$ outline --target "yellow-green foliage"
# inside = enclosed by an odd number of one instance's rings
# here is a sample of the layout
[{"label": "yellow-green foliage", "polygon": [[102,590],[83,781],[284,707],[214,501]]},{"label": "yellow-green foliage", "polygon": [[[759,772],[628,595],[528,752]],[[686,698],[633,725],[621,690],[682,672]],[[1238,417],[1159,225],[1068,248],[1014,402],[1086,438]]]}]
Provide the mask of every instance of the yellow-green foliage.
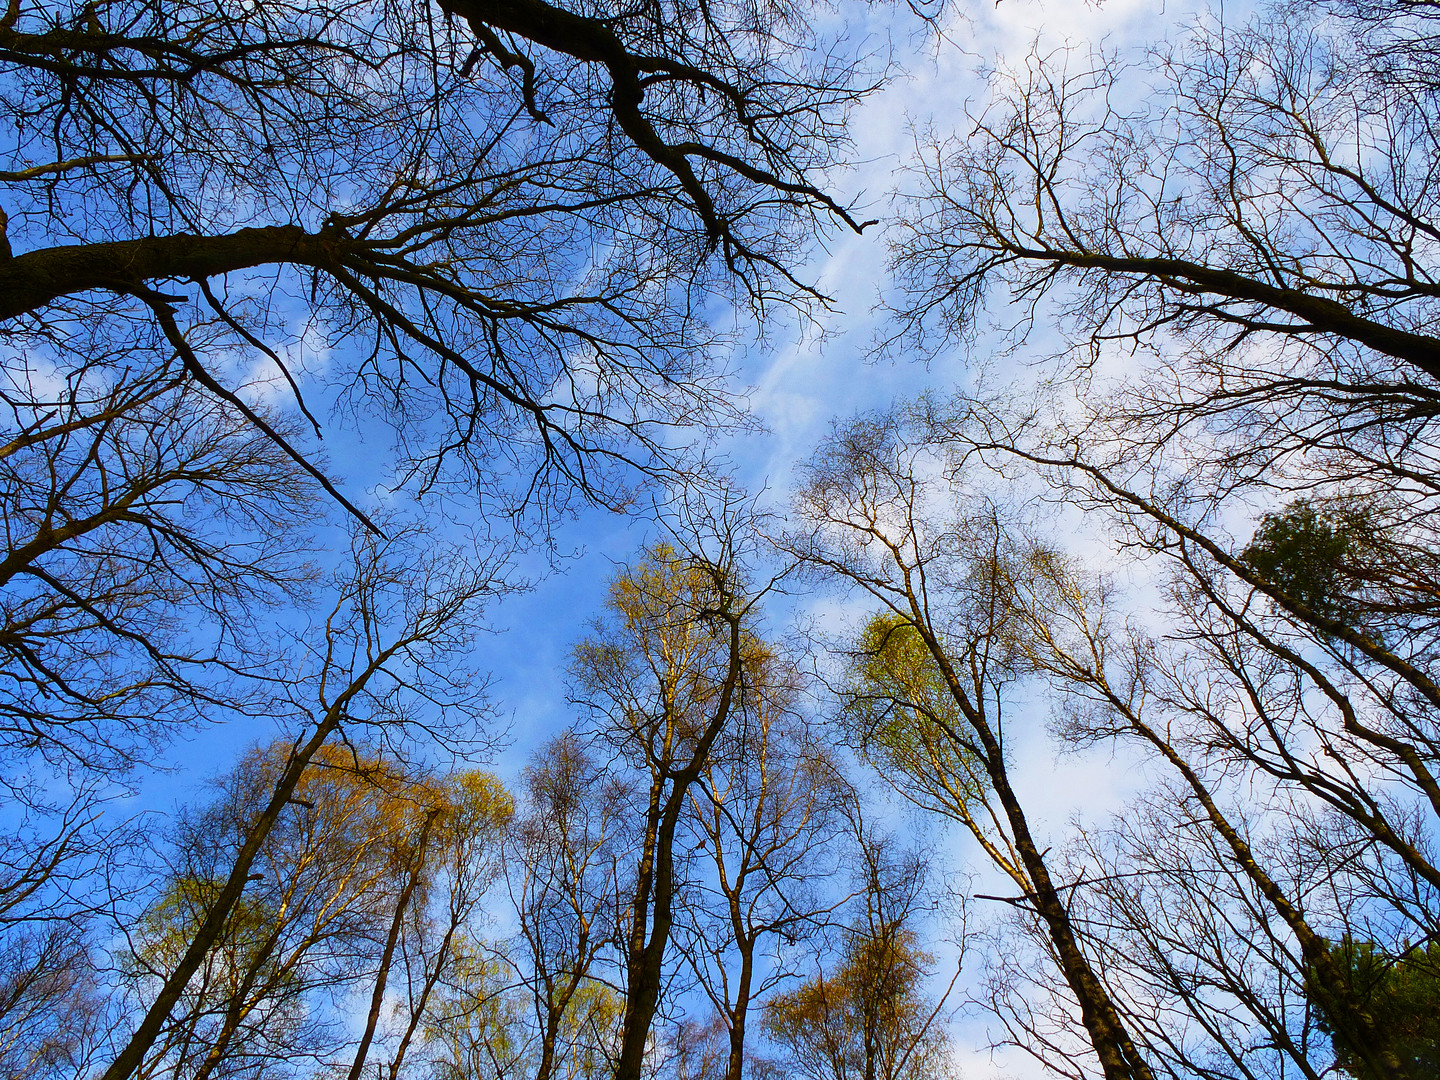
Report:
[{"label": "yellow-green foliage", "polygon": [[848,943],[844,963],[830,976],[821,976],[788,993],[775,996],[767,1003],[762,1020],[767,1038],[783,1049],[785,1074],[811,1080],[843,1080],[865,1078],[876,1080],[933,1080],[942,1074],[945,1050],[944,1032],[933,1024],[933,1005],[924,995],[923,983],[931,958],[919,948],[915,934],[904,927],[888,926],[878,935],[859,935]]},{"label": "yellow-green foliage", "polygon": [[891,612],[873,616],[863,629],[853,655],[846,693],[846,721],[857,744],[885,776],[910,778],[920,786],[907,793],[913,798],[918,795],[935,808],[953,814],[962,810],[981,792],[983,771],[966,744],[969,728],[947,681],[918,628]]}]

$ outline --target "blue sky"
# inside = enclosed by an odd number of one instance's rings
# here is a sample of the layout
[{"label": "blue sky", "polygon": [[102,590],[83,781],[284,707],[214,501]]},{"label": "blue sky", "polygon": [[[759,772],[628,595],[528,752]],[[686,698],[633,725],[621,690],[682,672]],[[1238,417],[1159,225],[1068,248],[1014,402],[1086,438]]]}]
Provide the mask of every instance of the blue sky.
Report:
[{"label": "blue sky", "polygon": [[[886,237],[879,227],[859,237],[833,235],[815,246],[807,275],[837,302],[818,328],[772,327],[769,344],[742,350],[737,364],[765,434],[733,441],[724,448],[744,483],[783,508],[794,465],[820,444],[833,418],[884,406],[928,388],[943,390],[972,382],[983,348],[953,351],[928,365],[870,359],[879,317],[873,309],[886,283]],[[1168,37],[1195,15],[1195,5],[1127,0],[1093,4],[1005,0],[976,6],[945,28],[950,42],[918,44],[903,64],[911,73],[871,99],[854,118],[857,166],[840,181],[845,194],[872,200],[866,217],[884,217],[888,193],[905,184],[903,169],[919,129],[953,130],[964,123],[964,105],[979,106],[986,89],[976,70],[979,61],[1022,57],[1031,45],[1096,44],[1123,50]],[[503,605],[495,614],[505,633],[485,643],[486,660],[497,674],[496,691],[513,721],[514,746],[498,762],[505,774],[521,766],[526,751],[572,718],[564,699],[563,671],[571,644],[604,600],[605,584],[615,567],[633,554],[645,532],[642,524],[595,512],[579,519],[561,535],[585,552],[566,572],[546,580],[532,593]],[[1059,829],[1076,812],[1092,815],[1112,809],[1144,780],[1106,752],[1058,759],[1038,723],[1030,741],[1017,743],[1018,783],[1037,821]],[[967,1080],[1040,1075],[1032,1062],[1016,1053],[991,1056],[983,1015],[954,1026],[959,1063]],[[954,835],[935,838],[954,882],[973,872],[978,892],[996,884],[969,851],[970,843]],[[798,597],[786,602],[795,609],[823,614],[837,610],[832,598]],[[878,34],[896,11],[872,6],[864,10]],[[787,616],[783,604],[771,604],[772,620],[779,625]]]},{"label": "blue sky", "polygon": [[[1019,63],[1031,47],[1100,46],[1122,52],[1163,39],[1192,19],[1199,6],[1186,0],[1107,0],[1103,3],[1018,0],[955,4],[936,39],[904,4],[868,4],[842,0],[819,33],[846,36],[859,47],[895,49],[897,77],[852,116],[853,166],[832,178],[832,190],[842,202],[859,204],[861,217],[883,219],[860,236],[836,231],[816,239],[801,277],[834,299],[833,307],[809,324],[777,316],[761,341],[744,322],[731,365],[764,432],[733,438],[719,447],[742,483],[776,509],[784,507],[794,467],[820,443],[832,421],[932,390],[972,385],[985,354],[985,342],[941,355],[928,364],[871,357],[881,322],[874,308],[887,289],[887,240],[883,220],[891,214],[890,196],[907,185],[905,170],[920,131],[964,132],[967,112],[982,107],[986,91],[979,66]],[[563,677],[570,647],[603,604],[607,580],[643,543],[650,528],[644,520],[595,510],[562,525],[555,536],[557,550],[574,554],[530,592],[493,609],[495,634],[481,638],[475,668],[494,672],[496,697],[512,721],[512,747],[496,764],[504,775],[516,773],[530,749],[570,722]],[[362,505],[376,503],[374,488],[394,458],[384,424],[367,422],[363,439],[345,417],[330,418],[325,447],[344,491]],[[202,735],[189,762],[195,780],[224,765],[231,751],[265,735],[231,730]],[[323,342],[298,332],[300,355],[286,358],[316,381],[324,378],[328,360]],[[283,383],[276,377],[255,391],[278,408],[294,407]],[[235,358],[238,369],[264,379],[269,362]],[[1022,355],[992,376],[1025,378]],[[545,571],[538,556],[527,569],[537,578]],[[1034,338],[1036,355],[1043,351],[1044,331]]]},{"label": "blue sky", "polygon": [[[831,235],[815,245],[807,275],[837,302],[818,327],[772,326],[770,340],[741,350],[736,362],[764,434],[734,440],[724,447],[742,481],[778,509],[783,508],[795,464],[819,445],[833,419],[888,405],[927,388],[942,390],[972,384],[985,343],[970,351],[957,348],[928,365],[870,358],[880,316],[873,310],[886,285],[886,236],[880,227],[861,235]],[[979,62],[1021,58],[1037,38],[1043,45],[1098,44],[1121,51],[1166,38],[1193,17],[1195,5],[1111,0],[1101,6],[1006,0],[977,6],[946,27],[946,43],[915,43],[903,66],[911,73],[871,99],[853,119],[857,166],[839,180],[844,194],[870,200],[866,217],[885,217],[889,192],[905,185],[904,166],[913,149],[916,130],[951,131],[964,124],[965,106],[978,107],[986,90],[976,71]],[[584,550],[567,569],[495,611],[501,634],[484,642],[477,660],[496,672],[496,692],[512,722],[513,745],[497,762],[503,774],[514,775],[529,749],[573,718],[565,700],[563,674],[571,644],[604,601],[606,583],[618,565],[634,554],[646,532],[645,524],[594,511],[571,524],[561,534],[562,545]],[[1057,758],[1039,722],[1016,745],[1017,782],[1040,827],[1062,828],[1073,814],[1096,815],[1113,809],[1145,779],[1106,752]],[[990,1054],[984,1016],[977,1015],[954,1025],[959,1063],[967,1080],[1040,1075],[1022,1054]],[[972,873],[974,891],[1000,891],[963,837],[935,837],[949,879],[959,885]],[[770,605],[776,630],[793,614],[827,615],[841,608],[833,599],[801,596]],[[885,32],[884,20],[908,17],[889,8],[863,8],[875,34]]]},{"label": "blue sky", "polygon": [[[888,405],[930,387],[941,390],[970,383],[984,343],[972,352],[958,349],[928,365],[870,358],[880,316],[872,309],[886,287],[886,238],[882,227],[872,227],[862,236],[832,234],[816,245],[805,275],[836,301],[817,326],[771,326],[770,341],[741,348],[736,357],[741,382],[751,387],[749,402],[766,431],[730,441],[722,447],[743,483],[782,508],[794,466],[819,444],[833,419]],[[986,89],[975,68],[982,59],[1020,58],[1037,37],[1045,44],[1101,43],[1119,50],[1163,38],[1193,15],[1194,6],[1145,0],[1108,0],[1104,5],[1006,0],[975,6],[946,25],[947,42],[906,42],[913,16],[885,5],[860,8],[873,35],[885,33],[885,20],[901,20],[891,31],[898,46],[911,46],[902,66],[911,73],[869,100],[853,119],[857,166],[837,180],[845,196],[866,199],[866,217],[885,217],[888,193],[904,183],[903,167],[912,151],[916,129],[952,130],[963,123],[963,107],[980,103]],[[644,523],[592,511],[560,532],[560,548],[584,551],[565,571],[542,582],[531,594],[509,601],[496,610],[496,622],[505,632],[482,647],[497,676],[496,690],[514,720],[517,753],[567,722],[562,677],[568,649],[603,602],[606,582],[616,567],[634,553],[646,532]]]},{"label": "blue sky", "polygon": [[[819,443],[834,418],[888,405],[930,387],[942,391],[972,382],[983,343],[973,353],[958,349],[926,365],[869,358],[877,328],[876,301],[886,289],[886,240],[882,225],[861,236],[833,234],[816,242],[805,276],[834,298],[836,307],[813,326],[773,324],[766,342],[750,341],[733,359],[764,433],[736,439],[722,447],[742,481],[776,507],[783,507],[794,465]],[[1194,4],[1149,0],[1108,0],[1103,4],[1003,0],[973,4],[949,19],[942,42],[921,40],[906,6],[846,4],[836,18],[849,17],[852,36],[892,37],[908,74],[868,101],[854,116],[855,160],[860,163],[834,181],[843,197],[866,200],[866,217],[886,217],[888,193],[905,184],[903,168],[914,146],[914,131],[931,127],[942,132],[964,128],[965,107],[978,108],[986,89],[976,71],[979,63],[1021,59],[1030,45],[1101,44],[1122,51],[1172,35],[1196,14]],[[492,612],[496,634],[481,637],[474,659],[476,670],[494,672],[494,693],[511,724],[511,745],[493,764],[504,776],[514,778],[530,750],[573,719],[565,698],[564,673],[571,646],[603,604],[607,581],[648,536],[645,521],[592,510],[559,528],[558,548],[578,554],[529,593],[506,601]],[[1056,759],[1038,730],[1034,742],[1017,748],[1020,786],[1040,820],[1059,827],[1072,812],[1110,808],[1131,783],[1118,782],[1125,765],[1103,756]],[[182,801],[244,746],[265,737],[263,732],[232,727],[199,734],[182,775],[165,780],[163,801]],[[389,453],[381,438],[364,444],[336,429],[331,449],[351,481],[381,468]],[[992,1063],[979,1028],[961,1028],[962,1062],[969,1080],[994,1075],[1026,1076],[1022,1061]],[[822,600],[800,597],[788,602],[795,608],[821,610]],[[953,848],[957,874],[964,871],[965,847]],[[787,612],[773,609],[774,623],[782,623]]]}]

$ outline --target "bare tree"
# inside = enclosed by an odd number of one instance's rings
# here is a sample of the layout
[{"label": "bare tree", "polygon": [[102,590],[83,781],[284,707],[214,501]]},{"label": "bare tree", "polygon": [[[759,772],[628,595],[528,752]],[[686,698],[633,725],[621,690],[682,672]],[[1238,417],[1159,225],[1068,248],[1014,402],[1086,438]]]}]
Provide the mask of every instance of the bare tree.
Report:
[{"label": "bare tree", "polygon": [[1070,917],[1069,905],[1011,778],[1003,707],[1005,686],[1017,677],[1014,623],[1002,600],[1013,565],[1004,530],[994,511],[983,506],[963,517],[951,516],[943,469],[923,431],[882,415],[836,427],[829,446],[808,463],[795,508],[805,528],[786,539],[788,550],[832,583],[864,593],[879,609],[861,643],[854,685],[846,691],[852,713],[860,720],[860,739],[886,767],[881,772],[902,795],[955,818],[971,832],[997,870],[1012,880],[1020,894],[1011,902],[1032,917],[1080,1013],[1088,1045],[1074,1049],[1069,1068],[1093,1051],[1106,1078],[1150,1078],[1150,1068],[1096,970]]},{"label": "bare tree", "polygon": [[[1058,318],[1079,360],[1030,402],[973,399],[920,407],[953,461],[1040,478],[1054,497],[1104,517],[1128,554],[1146,559],[1166,591],[1153,641],[1099,616],[1101,589],[1071,583],[1025,601],[1070,635],[1062,647],[1032,622],[1019,639],[1065,660],[1035,661],[1093,709],[1082,739],[1134,739],[1166,763],[1176,782],[1144,811],[1202,831],[1189,855],[1119,827],[1077,849],[1101,879],[1075,897],[1137,948],[1094,946],[1123,987],[1164,986],[1164,1007],[1132,997],[1133,1025],[1170,1069],[1325,1071],[1327,1032],[1367,1076],[1414,1072],[1336,943],[1364,939],[1391,966],[1432,935],[1436,732],[1434,560],[1435,287],[1434,85],[1430,5],[1342,3],[1271,7],[1238,27],[1206,16],[1175,45],[1151,50],[1146,69],[1066,52],[1031,57],[1017,72],[1001,73],[973,139],[929,148],[924,193],[896,251],[908,283],[901,334],[974,324],[987,288],[1003,286],[1027,303],[1026,319]],[[1227,957],[1192,943],[1229,940],[1238,924],[1252,929],[1255,951]],[[1250,1045],[1245,1026],[1273,1033],[1269,1046]],[[1219,890],[1199,893],[1187,866]]]},{"label": "bare tree", "polygon": [[12,344],[65,373],[101,362],[174,371],[241,412],[352,511],[303,443],[252,407],[226,363],[232,351],[267,366],[298,395],[317,336],[347,359],[333,386],[359,414],[396,420],[404,431],[400,471],[425,492],[454,480],[512,504],[620,498],[611,466],[664,469],[681,448],[667,444],[667,429],[736,421],[739,415],[706,351],[712,335],[687,298],[733,288],[762,306],[813,295],[789,273],[796,247],[823,218],[860,227],[816,182],[843,143],[844,112],[863,90],[850,63],[819,47],[801,8],[666,4],[608,10],[524,0],[488,9],[464,2],[391,6],[282,4],[251,11],[121,0],[56,8],[16,3],[0,18],[1,107],[12,120],[0,310]]},{"label": "bare tree", "polygon": [[742,1080],[746,1067],[751,1013],[778,987],[793,977],[786,959],[800,943],[822,931],[846,897],[826,888],[847,852],[845,812],[855,797],[833,753],[799,712],[797,664],[777,650],[768,656],[759,653],[749,666],[747,694],[736,723],[724,730],[691,797],[694,832],[704,847],[684,903],[685,939],[683,951],[714,1009],[727,1043],[724,1067],[714,1070],[726,1080]]},{"label": "bare tree", "polygon": [[632,831],[625,819],[631,793],[623,779],[606,769],[575,732],[565,732],[540,750],[526,772],[526,809],[510,839],[512,893],[519,921],[521,975],[530,991],[539,1048],[533,1071],[534,1080],[574,1075],[572,1063],[592,1058],[608,1061],[619,1007],[607,981],[609,950],[616,942]]},{"label": "bare tree", "polygon": [[[1431,620],[1423,591],[1409,600],[1408,574],[1387,574],[1387,558],[1419,538],[1364,505],[1295,503],[1265,518],[1244,547],[1222,533],[1211,516],[1223,499],[1164,485],[1158,471],[1134,470],[1124,478],[1064,429],[971,400],[943,406],[924,402],[916,416],[961,473],[983,460],[1038,471],[1058,496],[1107,514],[1132,552],[1156,556],[1166,590],[1159,636],[1144,634],[1118,614],[1112,588],[1044,545],[1021,542],[1001,593],[1021,665],[1053,680],[1071,717],[1066,734],[1081,744],[1129,740],[1171,769],[1177,786],[1157,792],[1138,814],[1196,835],[1188,849],[1163,844],[1126,826],[1083,840],[1072,865],[1074,918],[1138,1041],[1178,1076],[1197,1068],[1232,1075],[1287,1067],[1318,1076],[1329,1065],[1322,1029],[1351,1050],[1359,1066],[1374,1075],[1412,1076],[1414,1070],[1335,945],[1348,938],[1377,942],[1392,962],[1433,935],[1434,804],[1430,794],[1434,714],[1425,693]],[[1249,926],[1250,947],[1226,952],[1240,937],[1235,926]],[[1275,1034],[1256,1047],[1247,1033],[1257,1027]]]},{"label": "bare tree", "polygon": [[[1427,938],[1433,932],[1424,899],[1435,887],[1424,832],[1365,764],[1373,750],[1339,740],[1324,719],[1325,707],[1306,703],[1294,666],[1246,640],[1199,596],[1184,596],[1179,607],[1188,625],[1171,646],[1116,627],[1103,587],[1078,575],[1061,557],[1036,548],[1013,592],[1029,631],[1022,638],[1028,658],[1074,696],[1069,735],[1076,740],[1134,737],[1175,770],[1180,790],[1159,795],[1145,812],[1152,829],[1119,828],[1109,857],[1090,847],[1105,871],[1077,870],[1076,878],[1103,881],[1097,927],[1134,925],[1138,934],[1151,932],[1149,952],[1168,961],[1170,998],[1205,1022],[1221,1052],[1241,1060],[1252,1054],[1236,1017],[1261,1026],[1302,1071],[1319,1074],[1311,1062],[1312,1004],[1367,1068],[1379,1075],[1408,1075],[1410,1068],[1389,1044],[1372,1008],[1331,948],[1337,924],[1349,932],[1376,919],[1404,937],[1403,922]],[[1147,835],[1165,814],[1202,834],[1175,848]],[[1256,811],[1226,777],[1239,765],[1248,785],[1274,786],[1270,809]],[[1169,1041],[1188,1065],[1179,1031],[1152,1024],[1157,1041]],[[1238,921],[1253,926],[1248,948],[1224,930]],[[1176,923],[1210,928],[1196,949]],[[1112,942],[1111,966],[1123,972],[1132,953]]]},{"label": "bare tree", "polygon": [[82,791],[55,815],[35,813],[33,798],[25,800],[23,812],[12,805],[11,831],[0,848],[0,940],[4,945],[0,968],[0,1074],[18,1080],[68,1076],[86,1070],[112,1014],[105,994],[93,923],[105,907],[102,897],[86,887],[91,876],[103,875],[133,840],[126,829],[94,827],[98,801],[92,793]]},{"label": "bare tree", "polygon": [[671,965],[667,953],[675,928],[683,880],[681,837],[692,789],[701,783],[720,735],[739,715],[764,648],[749,627],[757,608],[736,560],[743,540],[733,527],[714,539],[720,550],[706,558],[698,544],[695,557],[663,543],[613,582],[608,614],[577,647],[572,668],[575,698],[590,715],[595,734],[635,775],[631,812],[635,815],[633,870],[626,874],[628,888],[619,922],[623,976],[624,1015],[615,1070],[616,1080],[637,1080],[643,1073],[649,1040]]},{"label": "bare tree", "polygon": [[256,621],[278,603],[298,601],[315,573],[307,560],[307,520],[314,511],[310,487],[294,464],[228,406],[207,398],[173,371],[110,383],[94,370],[78,371],[44,394],[38,373],[11,370],[11,439],[0,451],[0,503],[7,543],[1,569],[5,690],[0,703],[0,736],[14,764],[46,762],[62,771],[119,775],[161,749],[170,735],[193,725],[214,708],[244,711],[267,667],[279,659]]},{"label": "bare tree", "polygon": [[[1019,71],[996,73],[994,98],[970,140],[928,148],[921,216],[902,221],[896,254],[917,292],[912,318],[969,322],[992,281],[1035,300],[1053,291],[1078,328],[1094,341],[1176,335],[1213,354],[1254,337],[1269,339],[1297,364],[1308,359],[1318,381],[1328,363],[1337,390],[1365,391],[1363,370],[1394,384],[1394,393],[1423,395],[1440,372],[1426,326],[1433,312],[1434,183],[1424,162],[1431,139],[1432,91],[1378,78],[1353,36],[1316,18],[1313,5],[1277,5],[1237,27],[1207,15],[1176,47],[1153,49],[1145,69],[1066,51],[1029,57]],[[1264,363],[1257,350],[1246,349],[1229,364]],[[1121,92],[1138,106],[1120,107]]]},{"label": "bare tree", "polygon": [[766,1075],[800,1075],[809,1080],[926,1080],[947,1075],[947,1041],[936,1021],[945,999],[932,1004],[922,987],[932,962],[922,946],[916,923],[926,895],[927,862],[913,851],[902,850],[895,837],[863,833],[855,851],[859,884],[855,915],[845,928],[838,966],[793,990],[772,997],[764,1007],[765,1034],[782,1050],[781,1058],[764,1062]]},{"label": "bare tree", "polygon": [[1388,77],[1371,62],[1389,40],[1392,62],[1405,63],[1405,19],[1429,19],[1422,6],[1409,17],[1397,5],[1366,37],[1347,21],[1323,18],[1325,7],[1364,8],[1343,4],[1275,6],[1237,27],[1206,15],[1176,45],[1152,49],[1143,65],[1069,52],[1031,56],[1017,72],[995,74],[994,95],[971,140],[932,144],[921,167],[926,190],[897,236],[896,256],[911,291],[897,305],[905,332],[975,325],[988,289],[1007,289],[1021,302],[1026,322],[1057,320],[1079,357],[1031,407],[1005,408],[1007,436],[1051,442],[1051,457],[1079,456],[1121,485],[1185,517],[1201,517],[1216,495],[1246,500],[1248,514],[1308,496],[1336,511],[1370,509],[1389,549],[1370,566],[1382,587],[1406,591],[1408,605],[1430,602],[1404,566],[1433,547],[1429,523],[1435,492],[1436,340],[1433,333],[1437,185],[1426,163],[1433,157],[1433,90]]},{"label": "bare tree", "polygon": [[[0,699],[0,781],[10,798],[0,938],[26,973],[10,1001],[29,1038],[16,1031],[16,1054],[62,1059],[61,1045],[98,1047],[100,1032],[114,1023],[91,948],[102,932],[93,920],[114,907],[107,884],[129,856],[135,834],[115,821],[108,802],[164,755],[172,739],[205,723],[269,713],[276,695],[276,673],[288,667],[283,635],[264,622],[279,605],[302,602],[317,576],[309,560],[311,488],[293,462],[233,411],[165,372],[105,379],[97,366],[58,379],[33,366],[7,366],[8,441],[0,450],[0,511],[7,539],[0,571],[0,653],[5,677]],[[46,1020],[35,1010],[47,986],[55,992],[55,1044],[41,1050]]]}]

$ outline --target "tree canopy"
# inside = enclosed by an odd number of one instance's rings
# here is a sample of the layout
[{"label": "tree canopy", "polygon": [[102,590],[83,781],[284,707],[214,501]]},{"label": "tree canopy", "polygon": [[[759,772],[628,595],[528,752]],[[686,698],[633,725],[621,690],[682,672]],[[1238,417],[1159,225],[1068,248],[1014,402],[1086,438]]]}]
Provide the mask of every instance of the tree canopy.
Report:
[{"label": "tree canopy", "polygon": [[[1034,44],[972,64],[1022,18],[972,5],[819,5],[790,0],[385,0],[12,0],[0,16],[0,524],[0,1080],[947,1080],[977,1051],[1024,1080],[1423,1080],[1440,1070],[1440,454],[1440,5],[1429,0],[1275,0],[1236,11],[1198,0],[1160,41]],[[805,447],[793,436],[836,403],[778,388],[805,356],[843,371],[854,412]],[[928,361],[918,396],[873,395],[852,373],[871,358]],[[774,493],[743,485],[774,446],[803,458]],[[826,288],[876,278],[875,319],[838,311]],[[916,108],[904,161],[871,151],[896,128],[897,102]],[[891,255],[883,270],[842,247],[874,224]],[[519,645],[490,647],[497,610],[527,620]],[[546,574],[549,603],[509,603]]]}]

